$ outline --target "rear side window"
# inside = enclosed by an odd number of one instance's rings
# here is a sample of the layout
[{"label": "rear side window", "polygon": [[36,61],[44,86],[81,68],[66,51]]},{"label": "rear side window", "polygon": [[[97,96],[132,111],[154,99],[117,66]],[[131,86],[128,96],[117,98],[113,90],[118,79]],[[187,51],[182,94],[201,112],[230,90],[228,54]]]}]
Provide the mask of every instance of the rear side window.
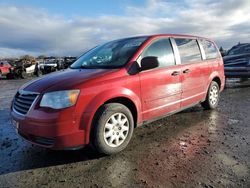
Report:
[{"label": "rear side window", "polygon": [[191,39],[184,39],[182,38],[178,39],[179,38],[175,39],[179,52],[181,59],[181,63],[184,64],[192,63],[194,62],[201,61],[201,55],[200,50],[198,45],[197,40]]},{"label": "rear side window", "polygon": [[158,57],[159,65],[159,67],[166,67],[175,65],[175,60],[172,47],[169,39],[159,39],[151,44],[142,54],[141,58],[143,58],[149,56],[153,56]]},{"label": "rear side window", "polygon": [[213,43],[209,41],[205,40],[202,40],[200,41],[202,45],[205,52],[206,58],[207,59],[213,59],[218,58],[219,54],[217,49]]}]

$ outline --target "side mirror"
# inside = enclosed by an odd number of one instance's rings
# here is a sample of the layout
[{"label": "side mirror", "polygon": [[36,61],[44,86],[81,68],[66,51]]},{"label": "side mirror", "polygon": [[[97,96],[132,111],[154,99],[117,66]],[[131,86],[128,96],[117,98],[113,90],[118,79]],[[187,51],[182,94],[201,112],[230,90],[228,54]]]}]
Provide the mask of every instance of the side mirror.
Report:
[{"label": "side mirror", "polygon": [[159,66],[159,62],[157,57],[153,56],[146,56],[148,57],[144,57],[141,61],[141,64],[140,71],[148,70],[156,68]]}]

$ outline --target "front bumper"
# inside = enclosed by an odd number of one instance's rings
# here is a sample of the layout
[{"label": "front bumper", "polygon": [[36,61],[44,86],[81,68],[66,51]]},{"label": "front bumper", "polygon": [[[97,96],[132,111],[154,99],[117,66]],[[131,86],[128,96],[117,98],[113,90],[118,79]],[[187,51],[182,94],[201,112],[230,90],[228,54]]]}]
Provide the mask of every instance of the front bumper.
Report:
[{"label": "front bumper", "polygon": [[80,148],[85,145],[85,131],[81,130],[76,116],[68,109],[63,110],[65,111],[51,113],[47,113],[44,111],[36,112],[38,111],[31,111],[31,114],[28,114],[28,116],[24,116],[19,114],[14,111],[11,111],[11,115],[14,121],[16,121],[18,125],[16,128],[19,135],[33,144],[43,147],[58,150],[71,149]]}]

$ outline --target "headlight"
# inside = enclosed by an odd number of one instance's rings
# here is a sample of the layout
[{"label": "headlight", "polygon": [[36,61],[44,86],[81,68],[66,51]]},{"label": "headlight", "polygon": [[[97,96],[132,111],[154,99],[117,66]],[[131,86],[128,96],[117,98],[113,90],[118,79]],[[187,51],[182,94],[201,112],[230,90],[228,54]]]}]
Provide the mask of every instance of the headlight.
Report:
[{"label": "headlight", "polygon": [[46,93],[44,94],[40,103],[40,106],[43,107],[49,107],[55,109],[60,109],[68,107],[75,105],[76,102],[79,94],[81,92],[78,90],[65,90],[63,91],[59,91]]}]

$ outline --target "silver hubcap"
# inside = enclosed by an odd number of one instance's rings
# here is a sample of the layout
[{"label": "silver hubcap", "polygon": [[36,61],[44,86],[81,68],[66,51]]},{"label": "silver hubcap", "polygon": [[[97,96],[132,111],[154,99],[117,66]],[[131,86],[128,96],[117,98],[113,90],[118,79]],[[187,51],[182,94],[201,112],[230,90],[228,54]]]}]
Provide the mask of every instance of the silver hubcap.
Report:
[{"label": "silver hubcap", "polygon": [[212,87],[209,94],[209,100],[212,105],[215,105],[218,101],[218,97],[219,91],[217,86],[212,86]]},{"label": "silver hubcap", "polygon": [[129,122],[127,116],[122,113],[116,113],[112,115],[107,121],[104,128],[104,139],[106,144],[111,147],[117,147],[121,145],[124,142],[128,135],[129,129]]}]

